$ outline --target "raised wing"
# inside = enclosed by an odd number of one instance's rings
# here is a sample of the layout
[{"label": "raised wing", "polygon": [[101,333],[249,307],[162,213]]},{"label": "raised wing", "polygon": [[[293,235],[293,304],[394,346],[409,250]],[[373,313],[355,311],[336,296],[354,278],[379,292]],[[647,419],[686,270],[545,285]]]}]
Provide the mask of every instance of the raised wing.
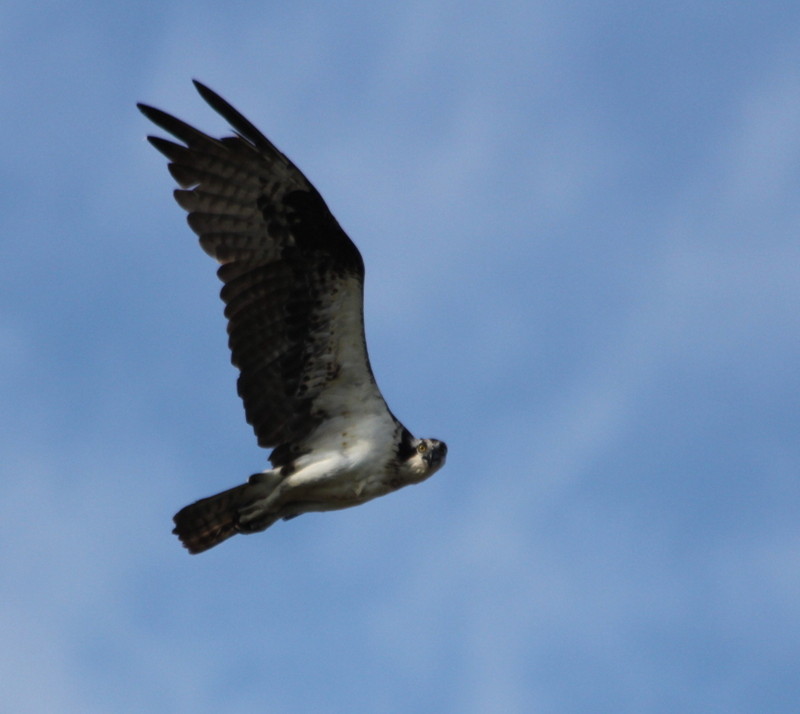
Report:
[{"label": "raised wing", "polygon": [[231,105],[199,82],[194,82],[202,97],[231,124],[237,135],[216,140],[159,109],[139,104],[141,112],[184,144],[150,136],[149,141],[170,160],[169,171],[182,188],[175,191],[175,199],[188,213],[188,223],[199,237],[202,248],[222,264],[219,270],[233,364],[239,368],[238,391],[244,403],[247,420],[253,427],[261,446],[274,448],[270,458],[275,466],[289,462],[303,447],[303,442],[323,420],[348,412],[348,420],[360,411],[389,415],[370,369],[363,329],[363,290],[364,268],[361,255],[330,212],[321,196],[293,163]]}]

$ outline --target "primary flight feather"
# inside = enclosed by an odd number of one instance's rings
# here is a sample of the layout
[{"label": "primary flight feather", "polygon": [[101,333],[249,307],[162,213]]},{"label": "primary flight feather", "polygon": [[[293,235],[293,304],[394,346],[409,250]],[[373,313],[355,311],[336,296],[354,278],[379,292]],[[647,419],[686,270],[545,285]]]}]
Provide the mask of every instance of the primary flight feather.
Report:
[{"label": "primary flight feather", "polygon": [[360,253],[333,216],[320,195],[298,168],[241,114],[212,90],[195,81],[198,92],[230,125],[237,135],[215,139],[162,111],[140,103],[138,107],[147,117],[182,143],[151,136],[149,142],[169,159],[168,169],[181,188],[174,192],[204,250],[218,261],[232,360],[240,372],[237,384],[247,417],[262,447],[271,448],[269,469],[251,476],[246,483],[186,506],[174,516],[175,532],[190,553],[200,553],[236,534],[262,531],[280,519],[288,519],[307,512],[348,508],[429,477],[444,464],[448,447],[440,440],[415,438],[391,413],[376,383],[368,360],[363,321],[364,264]]}]

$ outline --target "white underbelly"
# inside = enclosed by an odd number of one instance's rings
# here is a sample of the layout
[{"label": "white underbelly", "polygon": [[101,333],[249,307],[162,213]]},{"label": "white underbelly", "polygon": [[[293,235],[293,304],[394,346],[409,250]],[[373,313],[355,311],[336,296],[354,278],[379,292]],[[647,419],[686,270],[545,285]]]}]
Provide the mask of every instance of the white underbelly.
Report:
[{"label": "white underbelly", "polygon": [[[297,501],[340,502],[340,507],[348,507],[383,495],[392,489],[385,471],[386,460],[375,458],[368,444],[355,442],[340,450],[321,454],[317,453],[312,458],[300,459],[296,462],[296,471],[286,478],[281,485],[281,501],[286,502]],[[332,508],[338,507],[331,503]]]}]

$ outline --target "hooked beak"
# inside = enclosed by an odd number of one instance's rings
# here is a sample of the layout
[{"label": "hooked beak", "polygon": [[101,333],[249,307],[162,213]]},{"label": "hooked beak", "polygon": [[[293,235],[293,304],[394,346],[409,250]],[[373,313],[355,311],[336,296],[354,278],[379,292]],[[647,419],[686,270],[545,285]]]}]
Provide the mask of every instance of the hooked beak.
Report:
[{"label": "hooked beak", "polygon": [[445,443],[440,441],[436,441],[433,448],[428,450],[424,455],[424,458],[429,468],[438,468],[442,466],[446,459],[447,451],[447,447]]}]

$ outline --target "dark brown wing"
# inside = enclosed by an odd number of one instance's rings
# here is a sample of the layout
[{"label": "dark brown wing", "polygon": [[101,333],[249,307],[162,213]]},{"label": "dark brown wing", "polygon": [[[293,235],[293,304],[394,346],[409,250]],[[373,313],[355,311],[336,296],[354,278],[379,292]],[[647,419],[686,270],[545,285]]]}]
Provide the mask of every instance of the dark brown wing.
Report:
[{"label": "dark brown wing", "polygon": [[[176,200],[188,213],[189,226],[198,234],[203,249],[222,264],[217,274],[225,284],[220,294],[225,303],[232,362],[239,368],[238,390],[261,447],[277,447],[270,458],[279,464],[290,460],[290,453],[339,403],[330,395],[351,396],[367,402],[372,413],[383,401],[372,377],[364,339],[362,298],[364,267],[360,253],[335,220],[317,191],[291,161],[225,100],[198,82],[194,82],[202,97],[229,122],[238,135],[217,140],[157,109],[139,104],[145,116],[184,143],[180,144],[153,136],[148,140],[170,160],[169,170],[182,189],[174,191]],[[324,410],[314,406],[321,395]]]}]

